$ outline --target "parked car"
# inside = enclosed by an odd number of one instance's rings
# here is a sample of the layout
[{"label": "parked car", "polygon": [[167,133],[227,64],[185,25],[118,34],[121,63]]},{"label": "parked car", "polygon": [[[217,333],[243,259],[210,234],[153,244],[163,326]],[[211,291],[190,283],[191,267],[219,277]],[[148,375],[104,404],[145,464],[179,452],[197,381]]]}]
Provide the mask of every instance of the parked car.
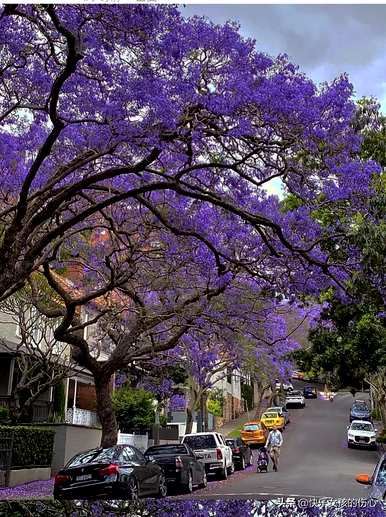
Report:
[{"label": "parked car", "polygon": [[264,423],[258,420],[256,420],[245,423],[240,433],[242,441],[249,445],[265,445],[268,435],[268,430]]},{"label": "parked car", "polygon": [[198,460],[194,452],[185,444],[169,444],[149,447],[144,454],[146,459],[150,461],[154,460],[164,471],[167,483],[176,486],[187,493],[192,493],[194,485],[204,489],[207,485],[207,478],[204,465]]},{"label": "parked car", "polygon": [[350,423],[354,420],[361,420],[370,421],[372,420],[371,413],[370,409],[369,408],[364,400],[355,400],[351,408],[350,413]]},{"label": "parked car", "polygon": [[291,382],[286,382],[288,383],[282,382],[280,382],[279,379],[276,379],[275,384],[275,388],[276,390],[280,390],[281,388],[285,391],[289,391],[293,390],[293,386]]},{"label": "parked car", "polygon": [[234,472],[234,467],[231,448],[226,444],[222,435],[216,432],[202,432],[204,433],[187,434],[182,439],[182,443],[187,445],[195,452],[197,459],[203,463],[207,473],[217,473],[221,479],[226,479],[228,475]]},{"label": "parked car", "polygon": [[349,448],[354,447],[368,447],[376,450],[377,448],[376,437],[377,431],[371,422],[360,420],[354,420],[347,428],[347,442]]},{"label": "parked car", "polygon": [[290,423],[290,418],[288,409],[284,406],[272,406],[274,407],[269,407],[266,411],[278,412],[280,414],[279,415],[283,416],[285,421],[285,425],[288,425],[286,424]]},{"label": "parked car", "polygon": [[236,468],[240,470],[244,470],[246,466],[251,465],[252,461],[252,451],[248,444],[244,442],[241,438],[236,438],[234,439],[226,439],[225,441],[227,445],[231,448],[232,452],[233,462]]},{"label": "parked car", "polygon": [[372,476],[365,474],[358,474],[356,477],[357,482],[362,484],[369,485],[369,488],[367,498],[375,500],[385,501],[386,493],[386,452],[380,458],[375,468]]},{"label": "parked car", "polygon": [[305,386],[303,389],[303,393],[304,397],[309,399],[312,398],[317,398],[317,390],[315,387],[309,386]]},{"label": "parked car", "polygon": [[276,411],[268,411],[268,410],[263,413],[261,417],[261,421],[268,430],[273,429],[271,428],[276,427],[282,430],[283,430],[285,426],[285,420],[284,416],[280,414]]},{"label": "parked car", "polygon": [[101,498],[106,497],[119,499],[120,498],[135,500],[143,496],[154,496],[165,497],[167,493],[167,485],[165,475],[161,467],[155,463],[146,459],[142,452],[130,445],[117,445],[110,448],[98,448],[79,453],[73,457],[55,477],[54,486],[54,497],[64,499]]},{"label": "parked car", "polygon": [[292,391],[288,393],[287,394],[285,402],[285,403],[287,407],[292,405],[293,406],[300,406],[304,408],[305,406],[305,399],[303,395],[300,391]]}]

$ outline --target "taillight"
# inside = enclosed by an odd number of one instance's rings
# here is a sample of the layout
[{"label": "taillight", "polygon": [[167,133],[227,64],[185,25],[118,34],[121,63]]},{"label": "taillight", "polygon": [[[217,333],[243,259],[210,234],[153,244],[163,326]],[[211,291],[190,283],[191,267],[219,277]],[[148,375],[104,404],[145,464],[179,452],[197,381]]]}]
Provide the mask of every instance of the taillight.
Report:
[{"label": "taillight", "polygon": [[217,460],[222,460],[223,458],[223,457],[221,449],[217,448],[216,450],[217,456]]},{"label": "taillight", "polygon": [[183,462],[181,458],[182,457],[176,457],[175,461],[176,467],[176,469],[182,469],[183,467]]},{"label": "taillight", "polygon": [[61,485],[70,480],[70,476],[62,474],[56,474],[55,478],[54,483],[56,486]]},{"label": "taillight", "polygon": [[239,453],[240,452],[240,448],[238,447],[237,446],[234,450],[235,453]]},{"label": "taillight", "polygon": [[102,469],[98,470],[98,474],[103,477],[107,476],[111,476],[119,473],[119,466],[115,464],[111,464],[106,467]]}]

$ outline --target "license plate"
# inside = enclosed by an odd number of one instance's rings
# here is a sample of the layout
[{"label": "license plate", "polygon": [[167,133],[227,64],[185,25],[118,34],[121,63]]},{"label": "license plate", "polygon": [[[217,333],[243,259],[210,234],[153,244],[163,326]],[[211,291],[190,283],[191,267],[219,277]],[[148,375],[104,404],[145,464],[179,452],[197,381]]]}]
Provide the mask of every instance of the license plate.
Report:
[{"label": "license plate", "polygon": [[273,424],[274,422],[274,420],[266,420],[265,423],[268,424]]},{"label": "license plate", "polygon": [[83,474],[85,475],[81,475],[76,477],[76,481],[81,481],[88,480],[92,478],[92,475],[90,474]]}]

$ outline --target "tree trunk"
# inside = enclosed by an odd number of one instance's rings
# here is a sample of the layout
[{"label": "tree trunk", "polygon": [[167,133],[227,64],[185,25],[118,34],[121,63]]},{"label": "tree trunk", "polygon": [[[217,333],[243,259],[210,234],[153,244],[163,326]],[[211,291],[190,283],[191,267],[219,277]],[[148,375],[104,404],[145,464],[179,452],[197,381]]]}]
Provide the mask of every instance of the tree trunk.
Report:
[{"label": "tree trunk", "polygon": [[95,375],[94,377],[97,403],[97,412],[102,428],[101,447],[108,448],[116,445],[118,434],[117,423],[114,410],[113,409],[111,395],[111,376],[103,375]]},{"label": "tree trunk", "polygon": [[187,407],[186,410],[186,425],[185,434],[188,434],[192,432],[193,422],[193,418],[192,409],[189,407]]}]

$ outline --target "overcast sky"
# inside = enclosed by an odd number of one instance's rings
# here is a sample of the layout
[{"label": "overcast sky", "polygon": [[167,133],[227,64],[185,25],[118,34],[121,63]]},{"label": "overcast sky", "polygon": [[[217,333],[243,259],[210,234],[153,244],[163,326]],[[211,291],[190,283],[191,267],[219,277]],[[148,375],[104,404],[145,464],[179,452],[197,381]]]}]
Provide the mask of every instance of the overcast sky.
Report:
[{"label": "overcast sky", "polygon": [[201,5],[191,5],[181,7],[181,11],[188,16],[197,14],[206,16],[216,23],[222,23],[229,19],[237,21],[240,25],[242,35],[255,38],[257,48],[274,56],[280,53],[287,53],[293,62],[299,65],[301,70],[317,82],[329,81],[343,72],[347,72],[358,96],[375,96],[381,101],[384,112],[386,109],[386,5]]}]

